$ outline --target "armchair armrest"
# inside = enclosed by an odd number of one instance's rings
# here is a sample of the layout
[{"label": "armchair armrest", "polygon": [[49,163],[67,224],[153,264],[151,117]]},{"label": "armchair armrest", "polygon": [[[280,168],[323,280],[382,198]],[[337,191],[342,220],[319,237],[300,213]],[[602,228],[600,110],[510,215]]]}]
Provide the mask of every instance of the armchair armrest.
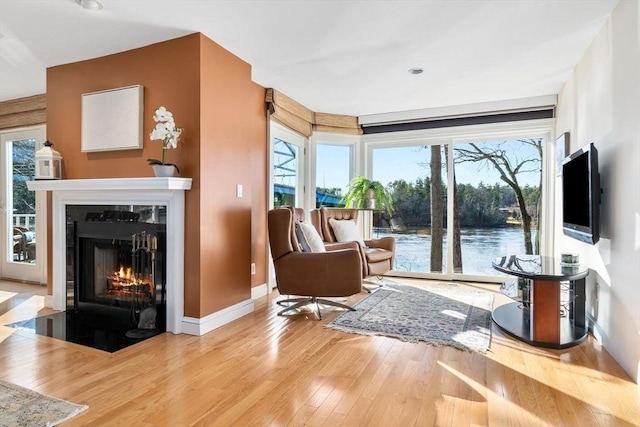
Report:
[{"label": "armchair armrest", "polygon": [[360,250],[360,246],[357,242],[353,241],[349,241],[351,242],[324,242],[325,247],[327,251],[332,251],[346,249],[354,249],[359,251]]},{"label": "armchair armrest", "polygon": [[[300,252],[292,252],[277,260],[275,264],[277,272],[278,288],[282,294],[297,295],[307,295],[312,294],[321,297],[338,297],[355,294],[361,291],[362,268],[360,252],[353,249],[344,249],[318,253]],[[311,294],[307,289],[312,289]]]},{"label": "armchair armrest", "polygon": [[373,248],[383,249],[394,252],[395,250],[395,238],[390,236],[384,237],[376,239],[366,240],[365,241],[366,246]]}]

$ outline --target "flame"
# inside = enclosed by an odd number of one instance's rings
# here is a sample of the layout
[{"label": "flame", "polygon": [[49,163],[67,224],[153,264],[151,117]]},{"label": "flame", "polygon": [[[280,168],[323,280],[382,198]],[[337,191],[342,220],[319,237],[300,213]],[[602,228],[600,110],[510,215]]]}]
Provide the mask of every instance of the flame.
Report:
[{"label": "flame", "polygon": [[120,266],[120,268],[117,274],[117,275],[120,279],[131,280],[132,276],[132,269],[129,267],[125,270],[124,266]]},{"label": "flame", "polygon": [[142,297],[146,295],[153,297],[154,291],[153,287],[151,283],[151,278],[147,276],[137,277],[133,272],[132,268],[121,265],[117,270],[107,276],[109,283],[108,294],[126,295]]}]

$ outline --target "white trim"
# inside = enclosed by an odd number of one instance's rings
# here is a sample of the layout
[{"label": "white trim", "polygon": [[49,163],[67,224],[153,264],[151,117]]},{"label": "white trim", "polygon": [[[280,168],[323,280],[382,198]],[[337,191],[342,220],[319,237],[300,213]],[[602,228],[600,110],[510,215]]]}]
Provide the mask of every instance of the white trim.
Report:
[{"label": "white trim", "polygon": [[262,284],[251,288],[251,300],[255,300],[268,294],[268,287],[266,283]]},{"label": "white trim", "polygon": [[202,318],[183,317],[181,328],[183,333],[199,336],[203,335],[255,311],[254,310],[254,304],[253,300],[249,299],[236,304],[213,313]]},{"label": "white trim", "polygon": [[159,205],[167,206],[166,226],[167,232],[166,280],[167,284],[167,332],[181,333],[184,308],[184,214],[185,196],[184,191],[191,188],[191,178],[120,178],[116,179],[94,179],[47,181],[28,181],[28,189],[40,191],[52,190],[52,280],[53,284],[52,309],[66,311],[66,205],[107,205],[114,204]]},{"label": "white trim", "polygon": [[360,116],[358,119],[359,124],[365,126],[388,124],[449,118],[476,116],[489,113],[494,114],[513,112],[535,111],[547,108],[551,108],[557,106],[557,95],[549,95],[535,97],[469,104],[439,107],[397,112],[375,114]]},{"label": "white trim", "polygon": [[592,315],[588,313],[584,316],[586,317],[588,330],[590,330],[593,337],[605,347],[608,347],[610,344],[608,338],[607,340],[607,335],[603,329],[592,316]]},{"label": "white trim", "polygon": [[49,180],[29,181],[28,186],[29,190],[70,191],[80,191],[85,190],[94,191],[107,190],[105,191],[124,190],[187,190],[191,189],[192,178],[179,178],[139,177],[137,178],[117,178],[95,179],[79,179]]}]

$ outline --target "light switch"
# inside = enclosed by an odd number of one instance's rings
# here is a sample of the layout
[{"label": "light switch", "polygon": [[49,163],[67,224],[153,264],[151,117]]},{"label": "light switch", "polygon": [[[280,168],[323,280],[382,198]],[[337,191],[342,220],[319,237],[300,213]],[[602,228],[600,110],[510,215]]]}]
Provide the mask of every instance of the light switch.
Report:
[{"label": "light switch", "polygon": [[241,184],[237,184],[236,193],[238,198],[242,198],[243,196],[243,186]]}]

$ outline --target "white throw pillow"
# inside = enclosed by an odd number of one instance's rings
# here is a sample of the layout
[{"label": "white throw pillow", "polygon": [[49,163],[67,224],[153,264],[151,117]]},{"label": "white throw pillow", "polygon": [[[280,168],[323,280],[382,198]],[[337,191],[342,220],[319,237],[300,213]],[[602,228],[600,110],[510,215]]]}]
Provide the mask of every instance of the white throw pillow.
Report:
[{"label": "white throw pillow", "polygon": [[357,241],[362,247],[366,246],[360,234],[356,222],[352,220],[337,220],[331,217],[329,220],[330,225],[332,228],[338,242],[342,242]]},{"label": "white throw pillow", "polygon": [[312,252],[326,252],[326,249],[322,240],[318,232],[313,225],[305,222],[300,222],[301,228],[306,238],[306,240]]}]

